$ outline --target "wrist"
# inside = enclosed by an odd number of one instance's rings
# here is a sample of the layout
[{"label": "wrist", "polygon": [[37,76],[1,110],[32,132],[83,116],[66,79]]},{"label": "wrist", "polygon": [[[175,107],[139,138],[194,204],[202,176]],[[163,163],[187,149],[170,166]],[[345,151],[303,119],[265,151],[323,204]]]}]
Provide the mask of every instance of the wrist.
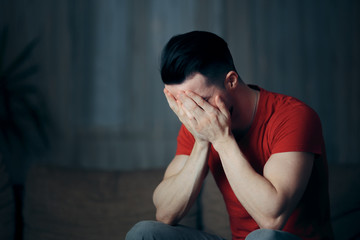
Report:
[{"label": "wrist", "polygon": [[220,148],[221,149],[227,148],[225,147],[230,145],[229,144],[233,141],[235,141],[234,137],[232,136],[234,135],[229,135],[227,136],[222,138],[216,139],[216,140],[212,142],[212,145],[217,152],[219,152]]},{"label": "wrist", "polygon": [[210,148],[210,142],[205,140],[195,139],[195,143],[198,147],[203,148]]}]

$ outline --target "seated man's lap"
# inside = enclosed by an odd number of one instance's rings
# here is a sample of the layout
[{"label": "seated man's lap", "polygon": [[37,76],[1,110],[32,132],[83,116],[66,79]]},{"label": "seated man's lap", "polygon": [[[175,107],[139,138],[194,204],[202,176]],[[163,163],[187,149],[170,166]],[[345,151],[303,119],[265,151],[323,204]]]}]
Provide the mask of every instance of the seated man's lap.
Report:
[{"label": "seated man's lap", "polygon": [[[180,225],[174,226],[168,225],[160,222],[154,221],[141,221],[133,226],[126,236],[126,240],[136,240],[140,239],[149,240],[164,240],[162,239],[183,240],[197,239],[204,240],[225,240],[218,236],[204,232],[199,230],[184,226]],[[302,240],[296,236],[286,232],[267,229],[259,229],[252,232],[247,236],[245,240]]]},{"label": "seated man's lap", "polygon": [[216,240],[224,240],[221,237],[211,234],[195,229],[188,227],[180,225],[174,226],[168,225],[160,222],[154,221],[142,221],[136,224],[135,224],[133,228],[129,231],[126,237],[126,240],[138,240],[136,239],[153,240],[173,239],[175,240],[179,239],[183,240],[187,239]]},{"label": "seated man's lap", "polygon": [[259,229],[252,232],[247,236],[245,240],[301,240],[300,238],[294,235],[287,232],[275,230],[267,229]]}]

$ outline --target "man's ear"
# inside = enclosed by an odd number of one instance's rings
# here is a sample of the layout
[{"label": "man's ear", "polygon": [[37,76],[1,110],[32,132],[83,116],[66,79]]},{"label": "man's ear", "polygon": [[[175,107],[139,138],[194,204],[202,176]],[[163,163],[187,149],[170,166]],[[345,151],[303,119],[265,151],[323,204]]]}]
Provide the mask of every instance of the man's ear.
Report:
[{"label": "man's ear", "polygon": [[229,71],[231,72],[228,72],[224,81],[225,88],[228,90],[232,90],[236,88],[239,83],[239,78],[238,74],[234,71]]}]

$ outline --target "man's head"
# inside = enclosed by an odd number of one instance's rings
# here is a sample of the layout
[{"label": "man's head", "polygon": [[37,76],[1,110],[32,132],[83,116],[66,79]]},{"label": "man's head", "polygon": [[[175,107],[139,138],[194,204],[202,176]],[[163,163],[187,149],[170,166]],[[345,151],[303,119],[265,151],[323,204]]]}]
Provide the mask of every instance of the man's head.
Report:
[{"label": "man's head", "polygon": [[223,87],[225,78],[228,72],[232,71],[236,72],[232,57],[226,42],[221,38],[213,33],[200,31],[194,31],[172,37],[163,49],[161,60],[161,75],[164,85],[181,84],[188,78],[197,73],[199,73],[206,77],[208,84],[214,84],[220,87]]},{"label": "man's head", "polygon": [[172,37],[163,49],[161,63],[161,76],[165,86],[164,92],[168,100],[176,104],[183,104],[182,99],[186,93],[191,92],[197,95],[214,107],[219,109],[221,102],[231,115],[232,125],[235,129],[246,129],[251,121],[253,115],[257,94],[242,81],[236,71],[231,54],[225,41],[221,38],[214,34],[207,32],[195,31]]}]

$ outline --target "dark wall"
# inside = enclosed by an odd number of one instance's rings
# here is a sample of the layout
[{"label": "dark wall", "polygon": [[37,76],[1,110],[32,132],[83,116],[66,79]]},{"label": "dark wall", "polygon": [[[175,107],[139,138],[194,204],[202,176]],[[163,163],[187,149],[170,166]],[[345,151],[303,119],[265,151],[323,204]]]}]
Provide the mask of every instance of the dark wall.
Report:
[{"label": "dark wall", "polygon": [[[360,34],[360,5],[358,1],[319,1],[238,1],[228,2],[227,34],[240,70],[243,74],[244,78],[271,90],[288,94],[299,98],[307,103],[318,112],[322,120],[329,158],[330,162],[338,162],[347,163],[360,161],[360,156],[358,152],[360,131],[359,123],[360,107],[360,71],[359,52]],[[238,31],[234,33],[234,26]]]},{"label": "dark wall", "polygon": [[316,110],[321,117],[330,162],[353,163],[360,161],[359,146],[360,129],[358,124],[360,115],[359,82],[359,35],[360,30],[359,1],[300,1],[267,1],[178,0],[170,1],[152,0],[148,1],[116,0],[99,1],[71,0],[56,1],[34,0],[0,0],[0,27],[9,25],[9,43],[5,56],[9,62],[27,42],[38,36],[40,40],[31,59],[40,66],[40,72],[32,80],[46,96],[46,101],[58,130],[57,134],[52,135],[52,153],[41,157],[37,154],[18,156],[9,164],[15,167],[29,161],[43,161],[66,165],[112,169],[127,169],[166,166],[174,154],[179,123],[168,107],[162,93],[162,86],[158,70],[159,55],[163,46],[172,35],[196,29],[215,32],[227,40],[233,53],[237,68],[245,82],[257,84],[266,89],[292,95],[304,101]]}]

